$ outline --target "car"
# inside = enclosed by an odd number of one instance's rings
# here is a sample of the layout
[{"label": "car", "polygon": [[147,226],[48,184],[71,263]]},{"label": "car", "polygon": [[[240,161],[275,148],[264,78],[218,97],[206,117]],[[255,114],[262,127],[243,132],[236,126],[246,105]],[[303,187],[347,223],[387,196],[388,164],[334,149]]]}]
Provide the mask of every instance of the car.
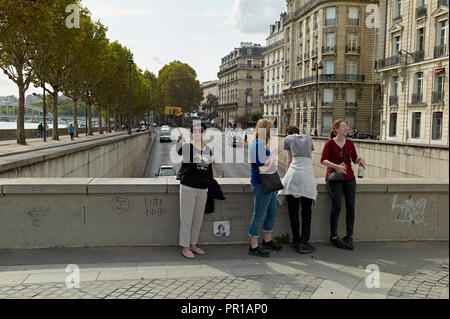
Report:
[{"label": "car", "polygon": [[172,176],[176,176],[177,173],[175,168],[173,166],[169,165],[161,165],[159,170],[157,174],[155,175],[162,177]]},{"label": "car", "polygon": [[153,122],[152,125],[153,127],[157,127],[157,123]]},{"label": "car", "polygon": [[139,126],[137,130],[138,132],[145,131],[146,131],[146,125],[143,124]]},{"label": "car", "polygon": [[230,146],[235,147],[241,146],[243,145],[241,136],[236,135],[232,135],[234,136],[230,136],[228,141]]},{"label": "car", "polygon": [[171,133],[170,128],[167,127],[167,128],[162,127],[160,133],[160,142],[167,141],[171,142],[172,141],[171,137]]},{"label": "car", "polygon": [[375,139],[374,135],[372,133],[365,131],[357,131],[356,136],[357,139]]}]

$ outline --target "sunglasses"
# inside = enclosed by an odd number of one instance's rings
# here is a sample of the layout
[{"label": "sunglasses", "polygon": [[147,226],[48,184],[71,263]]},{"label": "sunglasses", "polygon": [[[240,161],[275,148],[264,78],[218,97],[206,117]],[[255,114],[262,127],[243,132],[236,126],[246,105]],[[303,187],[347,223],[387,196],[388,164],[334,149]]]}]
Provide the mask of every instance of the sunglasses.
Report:
[{"label": "sunglasses", "polygon": [[343,158],[343,150],[341,149],[339,149],[339,153],[341,158]]}]

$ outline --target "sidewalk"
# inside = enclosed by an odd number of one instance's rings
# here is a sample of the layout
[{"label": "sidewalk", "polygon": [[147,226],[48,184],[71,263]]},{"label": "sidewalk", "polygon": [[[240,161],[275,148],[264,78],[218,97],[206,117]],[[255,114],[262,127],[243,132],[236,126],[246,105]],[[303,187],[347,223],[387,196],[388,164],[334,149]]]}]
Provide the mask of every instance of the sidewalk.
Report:
[{"label": "sidewalk", "polygon": [[32,138],[26,140],[27,145],[18,144],[16,140],[8,140],[0,141],[0,156],[16,154],[33,151],[50,148],[62,146],[70,144],[92,140],[124,134],[128,133],[125,131],[119,131],[121,132],[116,132],[100,134],[95,132],[93,136],[87,136],[81,133],[77,139],[76,136],[74,141],[70,141],[70,135],[65,135],[58,137],[61,139],[58,141],[52,139],[50,135],[45,143],[42,138]]},{"label": "sidewalk", "polygon": [[[448,242],[358,242],[354,251],[340,250],[326,243],[318,244],[316,253],[303,255],[296,253],[289,245],[285,245],[282,251],[263,259],[247,255],[248,245],[227,245],[201,246],[208,253],[193,260],[183,259],[179,247],[170,246],[160,247],[78,248],[0,251],[0,298],[48,298],[69,299],[92,298],[121,299],[153,298],[160,299],[263,299],[267,298],[296,299],[327,299],[331,298],[368,299],[403,298],[438,299],[449,298],[448,280],[449,276]],[[64,271],[68,264],[77,264],[80,270],[80,288],[66,288],[65,280],[69,274]],[[366,286],[366,277],[371,273],[366,271],[366,267],[371,264],[380,267],[380,287],[371,289]]]}]

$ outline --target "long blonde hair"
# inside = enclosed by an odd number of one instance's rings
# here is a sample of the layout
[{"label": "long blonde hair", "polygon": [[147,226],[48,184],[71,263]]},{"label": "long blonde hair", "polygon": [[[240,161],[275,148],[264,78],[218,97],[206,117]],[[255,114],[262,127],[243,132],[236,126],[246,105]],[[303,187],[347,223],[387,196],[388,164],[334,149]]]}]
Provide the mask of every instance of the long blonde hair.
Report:
[{"label": "long blonde hair", "polygon": [[255,139],[258,139],[259,133],[258,135],[258,131],[261,127],[262,128],[266,130],[266,139],[265,143],[267,144],[269,142],[271,135],[270,137],[271,130],[274,126],[273,127],[273,122],[267,119],[260,119],[257,123],[255,130]]}]

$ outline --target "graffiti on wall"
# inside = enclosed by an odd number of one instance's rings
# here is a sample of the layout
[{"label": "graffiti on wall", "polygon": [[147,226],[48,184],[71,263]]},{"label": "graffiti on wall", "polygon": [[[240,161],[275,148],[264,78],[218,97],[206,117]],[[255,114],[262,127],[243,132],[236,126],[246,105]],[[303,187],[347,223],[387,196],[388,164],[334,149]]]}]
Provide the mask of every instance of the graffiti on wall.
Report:
[{"label": "graffiti on wall", "polygon": [[416,224],[422,224],[426,226],[425,218],[427,214],[426,209],[427,203],[427,199],[423,199],[413,200],[412,195],[408,195],[408,199],[406,199],[402,202],[398,198],[398,194],[395,194],[392,204],[392,215],[395,216],[397,222],[409,223]]}]

